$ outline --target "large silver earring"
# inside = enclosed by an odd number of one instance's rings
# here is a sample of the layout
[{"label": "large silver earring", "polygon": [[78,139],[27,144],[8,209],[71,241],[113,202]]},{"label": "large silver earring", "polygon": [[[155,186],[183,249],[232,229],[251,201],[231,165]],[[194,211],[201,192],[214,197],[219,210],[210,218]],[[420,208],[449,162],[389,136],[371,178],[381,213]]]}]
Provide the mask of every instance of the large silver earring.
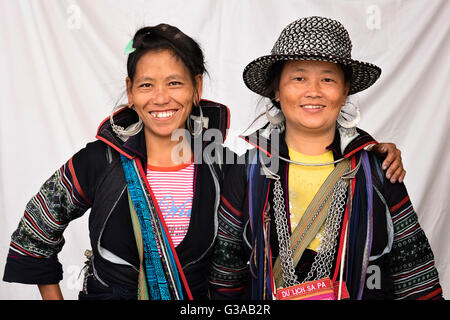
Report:
[{"label": "large silver earring", "polygon": [[[197,136],[201,134],[203,129],[204,123],[204,119],[201,105],[199,103],[198,107],[200,116],[198,117],[194,116],[191,114],[188,119],[187,123],[187,127],[189,131],[193,136]],[[193,122],[193,124],[194,128],[192,128],[191,122]]]},{"label": "large silver earring", "polygon": [[337,123],[342,127],[348,129],[355,128],[358,124],[360,120],[360,110],[358,106],[353,103],[349,101],[347,101],[340,111],[337,119]]},{"label": "large silver earring", "polygon": [[358,135],[356,127],[360,120],[360,114],[359,107],[352,103],[347,101],[345,105],[342,107],[340,112],[336,121],[338,125],[338,129],[341,135],[341,149],[344,150],[346,145],[353,139]]},{"label": "large silver earring", "polygon": [[[126,104],[122,104],[114,107],[110,115],[110,121],[112,129],[117,136],[118,137],[123,141],[127,141],[130,136],[134,136],[135,135],[141,131],[143,127],[143,123],[141,119],[139,118],[138,122],[132,124],[126,128],[123,127],[115,124],[113,118],[115,112],[121,109],[127,108],[130,106]],[[134,110],[134,104],[131,108]]]},{"label": "large silver earring", "polygon": [[273,115],[270,114],[270,110],[273,105],[271,104],[267,104],[266,107],[266,117],[270,124],[269,126],[270,131],[273,129],[277,129],[280,133],[284,131],[285,127],[285,119],[284,115],[280,109],[277,114]]}]

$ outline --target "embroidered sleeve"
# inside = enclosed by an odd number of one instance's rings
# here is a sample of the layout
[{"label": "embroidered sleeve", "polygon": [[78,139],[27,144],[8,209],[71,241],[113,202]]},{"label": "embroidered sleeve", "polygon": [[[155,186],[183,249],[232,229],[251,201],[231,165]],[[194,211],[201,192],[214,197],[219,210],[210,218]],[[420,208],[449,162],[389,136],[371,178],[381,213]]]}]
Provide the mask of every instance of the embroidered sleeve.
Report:
[{"label": "embroidered sleeve", "polygon": [[71,221],[83,215],[91,206],[89,190],[93,190],[93,186],[88,186],[88,180],[93,178],[92,169],[86,170],[84,162],[89,162],[87,155],[87,148],[92,149],[92,143],[75,155],[53,174],[41,187],[38,192],[26,205],[24,213],[17,228],[12,234],[4,277],[4,281],[34,284],[45,283],[56,283],[62,279],[62,267],[58,261],[57,256],[64,244],[63,232]]},{"label": "embroidered sleeve", "polygon": [[245,167],[242,165],[231,166],[229,171],[227,172],[222,190],[221,200],[218,215],[219,224],[218,229],[218,234],[214,250],[210,275],[210,282],[212,290],[211,295],[212,299],[234,299],[241,298],[246,285],[246,281],[248,274],[247,260],[243,248],[243,232],[244,228],[243,217],[243,205],[245,193]]},{"label": "embroidered sleeve", "polygon": [[391,271],[393,279],[393,286],[395,299],[442,299],[442,291],[439,281],[438,273],[434,263],[434,256],[426,235],[419,224],[417,215],[407,193],[404,185],[397,183],[393,185],[386,183],[385,187],[389,189],[387,195],[394,228],[394,239],[391,254]]},{"label": "embroidered sleeve", "polygon": [[89,207],[89,203],[79,185],[73,170],[72,158],[52,175],[42,186],[37,194],[30,200],[26,206],[24,214],[19,223],[18,227],[12,236],[11,249],[18,254],[39,258],[47,258],[59,252],[64,244],[64,238],[61,236],[70,221],[81,216]]}]

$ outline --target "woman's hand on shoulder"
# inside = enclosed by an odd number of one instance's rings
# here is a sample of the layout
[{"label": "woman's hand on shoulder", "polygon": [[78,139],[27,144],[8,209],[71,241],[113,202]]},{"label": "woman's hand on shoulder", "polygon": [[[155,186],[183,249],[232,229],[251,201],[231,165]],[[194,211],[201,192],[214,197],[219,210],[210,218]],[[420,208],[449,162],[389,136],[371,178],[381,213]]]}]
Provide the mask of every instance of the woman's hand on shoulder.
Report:
[{"label": "woman's hand on shoulder", "polygon": [[394,143],[380,143],[372,148],[372,152],[373,151],[379,154],[387,154],[382,164],[382,169],[386,171],[386,178],[390,180],[391,183],[399,182],[403,182],[406,172],[403,166],[401,152]]}]

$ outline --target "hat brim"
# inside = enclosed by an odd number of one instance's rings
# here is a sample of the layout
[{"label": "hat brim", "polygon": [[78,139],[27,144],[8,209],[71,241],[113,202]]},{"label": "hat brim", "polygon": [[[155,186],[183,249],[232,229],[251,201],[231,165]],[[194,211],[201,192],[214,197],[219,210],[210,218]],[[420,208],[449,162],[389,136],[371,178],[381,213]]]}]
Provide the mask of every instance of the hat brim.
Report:
[{"label": "hat brim", "polygon": [[362,91],[374,84],[381,75],[381,69],[377,66],[370,63],[340,57],[315,55],[267,55],[256,59],[249,63],[245,68],[243,74],[244,81],[247,87],[254,92],[263,96],[268,97],[265,91],[265,87],[267,83],[268,72],[273,65],[278,61],[301,60],[310,60],[331,62],[351,67],[352,71],[352,75],[350,81],[349,95]]}]

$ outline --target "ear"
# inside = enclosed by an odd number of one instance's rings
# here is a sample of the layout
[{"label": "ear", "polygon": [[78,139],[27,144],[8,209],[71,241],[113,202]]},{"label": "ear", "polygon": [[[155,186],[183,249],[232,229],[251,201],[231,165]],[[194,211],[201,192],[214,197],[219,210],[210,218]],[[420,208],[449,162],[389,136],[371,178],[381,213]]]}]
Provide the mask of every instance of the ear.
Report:
[{"label": "ear", "polygon": [[200,102],[202,94],[203,79],[203,75],[199,74],[195,76],[194,81],[194,93],[193,104],[196,106],[198,106]]},{"label": "ear", "polygon": [[342,106],[345,105],[348,95],[350,87],[350,83],[348,82],[347,81],[344,88],[343,97],[343,101]]},{"label": "ear", "polygon": [[274,98],[276,102],[280,102],[280,96],[279,89],[275,89],[274,96]]},{"label": "ear", "polygon": [[126,89],[127,93],[128,101],[129,106],[131,106],[135,103],[133,101],[132,88],[132,82],[130,78],[128,76],[126,79]]},{"label": "ear", "polygon": [[346,98],[347,98],[347,97],[349,93],[350,86],[350,82],[347,82],[345,85],[344,94]]}]

